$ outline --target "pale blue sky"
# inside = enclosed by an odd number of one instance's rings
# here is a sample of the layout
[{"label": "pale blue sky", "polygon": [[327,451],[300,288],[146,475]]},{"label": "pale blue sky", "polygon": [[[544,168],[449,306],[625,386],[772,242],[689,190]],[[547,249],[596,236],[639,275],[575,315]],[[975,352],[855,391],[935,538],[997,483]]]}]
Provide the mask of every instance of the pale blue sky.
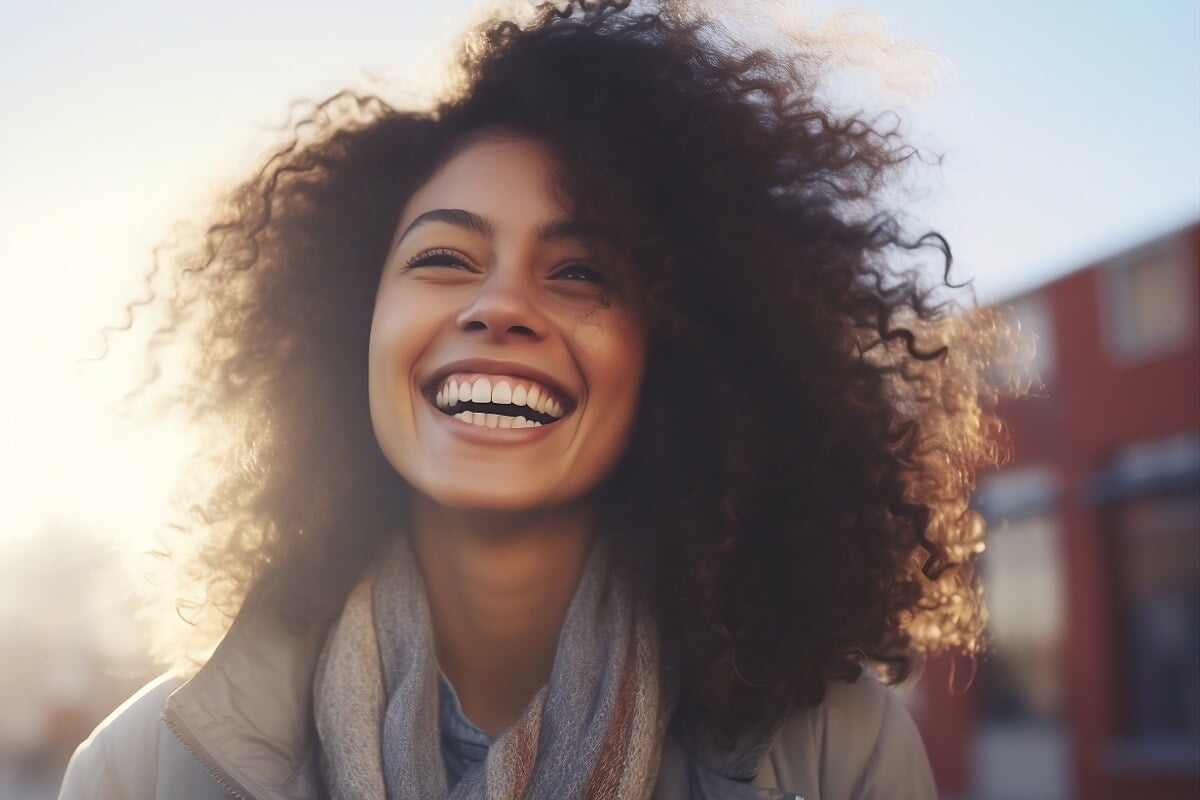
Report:
[{"label": "pale blue sky", "polygon": [[[455,35],[474,17],[475,1],[348,0],[321,3],[214,0],[193,4],[143,0],[0,0],[0,375],[0,534],[26,535],[68,503],[98,528],[144,530],[162,515],[150,498],[166,493],[173,471],[168,462],[185,444],[113,427],[110,409],[98,400],[124,385],[137,353],[80,374],[74,359],[95,352],[97,329],[118,320],[120,305],[135,293],[153,246],[168,235],[173,221],[192,216],[275,141],[291,101],[391,77],[393,84],[374,84],[394,101],[404,101],[395,88],[437,75]],[[901,109],[917,142],[946,155],[934,193],[911,208],[915,216],[949,236],[958,258],[958,278],[973,277],[983,300],[1000,298],[1166,229],[1200,217],[1200,7],[1195,0],[1131,2],[872,0],[849,4],[817,0],[800,7],[819,19],[840,8],[858,7],[882,16],[889,31],[941,54],[951,79],[935,96],[894,95],[878,102]]]},{"label": "pale blue sky", "polygon": [[[1200,218],[1200,3],[1190,0],[1155,0],[1145,3],[1067,0],[1014,0],[964,3],[947,0],[873,0],[856,5],[885,16],[891,30],[936,50],[955,66],[956,82],[939,100],[912,109],[913,121],[946,153],[946,184],[929,220],[948,234],[967,274],[973,274],[984,297],[1003,296],[1183,222]],[[838,5],[822,0],[815,6],[832,10]]]},{"label": "pale blue sky", "polygon": [[[1145,235],[1200,215],[1200,6],[1193,0],[1160,0],[1144,3],[1015,0],[965,3],[948,0],[872,0],[849,4],[818,0],[797,6],[819,16],[850,6],[880,14],[890,31],[933,49],[953,64],[953,81],[938,98],[899,101],[920,141],[947,155],[938,200],[919,210],[931,225],[945,231],[985,297],[1001,296]],[[448,40],[469,16],[473,4],[359,0],[314,4],[271,2],[17,2],[6,0],[0,30],[0,87],[4,89],[6,123],[0,131],[0,167],[4,168],[6,210],[28,208],[22,196],[52,194],[60,206],[69,190],[120,181],[122,175],[163,174],[155,159],[169,157],[184,192],[205,189],[196,183],[231,174],[261,141],[261,127],[281,122],[289,100],[321,95],[370,74],[401,79],[437,67]]]}]

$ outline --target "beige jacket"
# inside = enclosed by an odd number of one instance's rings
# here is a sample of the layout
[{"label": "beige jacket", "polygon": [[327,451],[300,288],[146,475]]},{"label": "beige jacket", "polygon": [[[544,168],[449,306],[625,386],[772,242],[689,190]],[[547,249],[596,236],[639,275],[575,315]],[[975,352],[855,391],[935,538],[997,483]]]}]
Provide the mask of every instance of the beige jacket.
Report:
[{"label": "beige jacket", "polygon": [[[205,667],[189,680],[166,677],[155,680],[110,715],[77,750],[68,766],[59,800],[226,800],[230,797],[260,800],[321,800],[324,796],[314,768],[311,687],[320,636],[296,637],[282,630],[264,614],[242,613]],[[926,800],[937,797],[927,758],[912,719],[893,693],[873,680],[863,679],[853,684],[831,684],[824,704],[791,716],[761,760],[753,786],[737,787],[735,800],[869,800]],[[654,800],[692,800],[689,760],[675,740],[667,740]]]}]

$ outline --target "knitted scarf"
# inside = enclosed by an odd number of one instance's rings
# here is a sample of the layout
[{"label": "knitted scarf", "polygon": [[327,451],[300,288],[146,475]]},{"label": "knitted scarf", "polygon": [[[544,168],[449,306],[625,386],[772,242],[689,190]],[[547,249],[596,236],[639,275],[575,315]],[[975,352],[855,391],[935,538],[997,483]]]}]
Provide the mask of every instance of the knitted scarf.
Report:
[{"label": "knitted scarf", "polygon": [[660,693],[658,637],[650,616],[634,606],[630,592],[610,575],[608,549],[594,546],[567,613],[549,681],[534,697],[518,721],[496,740],[483,763],[471,766],[450,792],[439,742],[438,668],[424,583],[407,538],[400,540],[357,584],[326,641],[314,679],[314,711],[320,746],[321,772],[332,800],[529,799],[645,800],[653,794],[671,705]]}]

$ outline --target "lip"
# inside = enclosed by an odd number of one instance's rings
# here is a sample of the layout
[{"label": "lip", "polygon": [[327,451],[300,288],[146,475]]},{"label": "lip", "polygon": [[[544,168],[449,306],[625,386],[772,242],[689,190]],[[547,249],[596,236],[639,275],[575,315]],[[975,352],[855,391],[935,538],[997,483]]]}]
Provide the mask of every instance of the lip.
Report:
[{"label": "lip", "polygon": [[477,373],[530,379],[549,388],[564,405],[564,417],[571,413],[579,403],[575,395],[558,380],[542,371],[523,363],[482,358],[473,358],[451,362],[440,367],[421,383],[423,396],[432,404],[436,392],[442,380],[454,373]]}]

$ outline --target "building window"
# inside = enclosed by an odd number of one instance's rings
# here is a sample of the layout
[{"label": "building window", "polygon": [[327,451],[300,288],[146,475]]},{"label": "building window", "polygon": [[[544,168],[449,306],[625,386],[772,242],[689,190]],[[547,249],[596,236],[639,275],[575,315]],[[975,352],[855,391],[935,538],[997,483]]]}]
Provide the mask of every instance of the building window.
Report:
[{"label": "building window", "polygon": [[1172,237],[1113,260],[1105,271],[1101,283],[1105,295],[1103,306],[1107,311],[1103,327],[1112,356],[1117,360],[1138,360],[1164,354],[1187,345],[1195,327],[1195,291],[1186,267],[1182,244],[1177,237]]},{"label": "building window", "polygon": [[1066,688],[1062,665],[1062,641],[1065,616],[1061,527],[1056,507],[1059,493],[1054,471],[1041,465],[1009,469],[982,477],[974,503],[990,522],[987,546],[979,562],[989,615],[989,652],[980,662],[977,684],[980,692],[979,722],[971,746],[972,774],[971,796],[983,800],[1018,797],[1033,800],[1064,800],[1072,795],[1069,766],[1069,737],[1063,720]]},{"label": "building window", "polygon": [[1030,365],[1036,379],[1046,384],[1052,383],[1054,376],[1055,352],[1054,321],[1050,306],[1046,298],[1038,294],[1029,294],[1011,301],[1012,315],[1022,331],[1032,337],[1035,350],[1033,359]]},{"label": "building window", "polygon": [[1127,691],[1124,700],[1124,728],[1128,739],[1167,744],[1186,740],[1200,744],[1200,488],[1127,499],[1112,510],[1121,612],[1121,653]]},{"label": "building window", "polygon": [[991,533],[981,565],[989,615],[990,653],[983,666],[984,717],[992,720],[1055,721],[1063,711],[1063,688],[1060,653],[1064,615],[1058,518],[1050,515],[1040,515],[1012,521]]}]

